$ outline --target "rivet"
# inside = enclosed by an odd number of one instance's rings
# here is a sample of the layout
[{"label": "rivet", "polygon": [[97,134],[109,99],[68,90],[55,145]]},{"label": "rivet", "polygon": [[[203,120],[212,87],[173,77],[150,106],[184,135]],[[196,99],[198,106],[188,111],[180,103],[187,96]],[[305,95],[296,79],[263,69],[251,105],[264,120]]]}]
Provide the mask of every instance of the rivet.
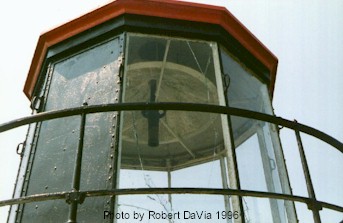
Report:
[{"label": "rivet", "polygon": [[38,206],[38,205],[36,205],[35,207],[37,210]]},{"label": "rivet", "polygon": [[111,160],[113,157],[112,153],[110,156]]},{"label": "rivet", "polygon": [[118,81],[115,83],[119,84],[122,82]]},{"label": "rivet", "polygon": [[48,189],[48,186],[45,186],[45,189]]},{"label": "rivet", "polygon": [[54,169],[55,170],[58,168],[55,166]]},{"label": "rivet", "polygon": [[119,89],[114,90],[117,92],[119,92]]},{"label": "rivet", "polygon": [[112,166],[110,164],[109,169],[112,169]]},{"label": "rivet", "polygon": [[107,204],[111,203],[109,202],[111,201],[107,201]]},{"label": "rivet", "polygon": [[111,176],[109,176],[108,179],[109,181],[111,178]]}]

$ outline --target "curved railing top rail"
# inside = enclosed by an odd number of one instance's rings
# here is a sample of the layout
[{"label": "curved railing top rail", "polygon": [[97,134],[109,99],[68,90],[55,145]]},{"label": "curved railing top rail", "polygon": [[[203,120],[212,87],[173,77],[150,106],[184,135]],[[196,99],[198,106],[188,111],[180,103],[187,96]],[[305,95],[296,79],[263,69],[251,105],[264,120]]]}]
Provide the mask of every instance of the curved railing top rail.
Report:
[{"label": "curved railing top rail", "polygon": [[264,121],[295,130],[311,135],[327,143],[334,147],[342,153],[343,153],[343,145],[341,142],[327,134],[309,126],[292,121],[279,117],[253,111],[236,108],[215,105],[188,103],[117,103],[113,104],[91,105],[44,112],[14,120],[0,125],[0,133],[11,129],[36,122],[77,115],[95,113],[101,112],[120,111],[145,110],[167,110],[182,111],[205,112],[230,115]]},{"label": "curved railing top rail", "polygon": [[[202,112],[206,112],[220,114],[224,114],[268,122],[280,126],[286,127],[294,130],[297,138],[300,156],[301,156],[303,169],[306,181],[309,197],[301,197],[292,195],[272,193],[268,192],[224,189],[219,190],[208,188],[201,189],[173,188],[152,188],[147,190],[143,189],[127,189],[92,191],[78,191],[40,194],[0,201],[0,206],[55,199],[65,199],[70,206],[70,222],[76,222],[76,215],[77,207],[75,202],[83,202],[84,197],[103,196],[107,194],[114,195],[157,193],[167,194],[176,193],[197,193],[247,196],[280,199],[306,203],[309,209],[312,210],[315,222],[321,222],[319,212],[323,207],[342,212],[343,212],[343,207],[319,201],[315,197],[314,190],[301,141],[300,132],[311,135],[329,144],[342,153],[343,153],[343,144],[334,138],[314,128],[301,124],[296,121],[292,121],[266,114],[242,109],[215,105],[187,103],[115,103],[117,104],[86,105],[81,107],[77,107],[39,113],[34,115],[22,118],[0,125],[0,133],[11,129],[32,123],[65,117],[80,115],[83,117],[81,122],[80,139],[83,138],[84,123],[87,114],[103,112],[119,111],[150,110],[158,110]],[[70,203],[70,197],[78,197],[79,200],[75,200]],[[79,141],[79,149],[82,144],[83,140]],[[77,176],[77,168],[73,174]]]},{"label": "curved railing top rail", "polygon": [[49,193],[38,194],[29,196],[0,201],[0,207],[8,205],[22,204],[26,203],[60,199],[67,199],[69,194],[77,194],[83,199],[87,197],[93,197],[115,195],[130,195],[155,194],[197,194],[220,195],[245,196],[250,197],[279,199],[286,200],[304,203],[308,205],[308,206],[315,205],[319,206],[320,209],[325,208],[340,212],[343,212],[343,207],[325,202],[311,199],[311,198],[286,194],[275,193],[273,192],[256,191],[246,190],[226,189],[204,188],[127,188],[123,189],[96,190],[80,191],[77,192],[73,191],[68,191]]}]

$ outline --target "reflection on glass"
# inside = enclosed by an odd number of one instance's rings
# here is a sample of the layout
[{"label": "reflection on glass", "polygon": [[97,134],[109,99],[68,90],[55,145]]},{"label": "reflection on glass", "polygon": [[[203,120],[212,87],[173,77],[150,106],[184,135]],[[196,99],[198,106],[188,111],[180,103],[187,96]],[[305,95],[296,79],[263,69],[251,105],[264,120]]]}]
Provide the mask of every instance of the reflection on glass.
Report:
[{"label": "reflection on glass", "polygon": [[[228,168],[228,149],[223,130],[228,131],[227,120],[222,115],[198,112],[176,111],[131,111],[122,113],[120,144],[120,163],[119,188],[228,188],[230,183],[229,172],[234,170]],[[127,42],[126,62],[123,86],[123,102],[178,102],[222,105],[224,104],[220,71],[216,45],[209,42],[141,35],[137,34],[129,34]],[[199,210],[210,211],[212,205],[215,210],[231,210],[231,199],[227,196],[221,196],[199,195],[195,196],[185,195],[163,195],[151,194],[136,196],[119,196],[117,206],[119,210],[143,210],[164,211],[170,213]]]},{"label": "reflection on glass", "polygon": [[[280,193],[291,194],[287,173],[277,131],[275,126],[265,122],[246,118],[235,117],[231,117],[232,131],[236,150],[241,189]],[[267,86],[257,78],[254,74],[223,48],[221,48],[221,53],[226,91],[225,93],[230,107],[239,108],[273,115],[268,93]],[[244,209],[247,216],[250,216],[252,222],[291,222],[296,221],[296,216],[293,203],[288,201],[282,201],[270,199],[249,198],[244,198]],[[263,218],[257,216],[264,216]]]},{"label": "reflection on glass", "polygon": [[[219,104],[212,45],[206,42],[189,41],[171,38],[165,38],[137,35],[130,35],[128,39],[127,62],[124,78],[123,102],[185,102],[215,104]],[[203,113],[176,111],[134,111],[124,113],[121,134],[122,159],[121,166],[125,169],[140,169],[162,171],[172,171],[191,166],[195,163],[202,163],[208,161],[214,152],[223,151],[223,137],[221,119],[219,115]]]},{"label": "reflection on glass", "polygon": [[239,108],[243,109],[272,114],[267,111],[264,105],[264,100],[266,100],[266,95],[264,95],[264,91],[268,92],[265,84],[260,81],[256,76],[241,63],[237,60],[229,53],[223,48],[221,48],[220,53],[222,61],[223,70],[225,83],[227,87],[227,91],[226,93],[230,108],[231,107]]}]

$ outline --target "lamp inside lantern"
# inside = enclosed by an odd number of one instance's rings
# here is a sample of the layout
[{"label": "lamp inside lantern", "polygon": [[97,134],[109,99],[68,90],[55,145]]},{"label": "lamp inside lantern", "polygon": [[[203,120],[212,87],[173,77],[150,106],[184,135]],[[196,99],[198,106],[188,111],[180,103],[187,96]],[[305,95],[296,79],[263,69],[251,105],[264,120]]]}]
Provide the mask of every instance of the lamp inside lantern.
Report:
[{"label": "lamp inside lantern", "polygon": [[[213,48],[210,43],[171,38],[164,38],[140,35],[136,34],[129,36],[123,88],[123,102],[181,102],[211,104],[219,104],[217,81],[215,77],[215,68],[213,56]],[[180,111],[133,111],[124,113],[121,135],[122,143],[122,166],[129,169],[141,167],[158,170],[177,169],[195,162],[202,162],[213,156],[213,150],[218,151],[223,149],[222,125],[220,115],[207,113]],[[166,167],[167,159],[170,166]]]}]

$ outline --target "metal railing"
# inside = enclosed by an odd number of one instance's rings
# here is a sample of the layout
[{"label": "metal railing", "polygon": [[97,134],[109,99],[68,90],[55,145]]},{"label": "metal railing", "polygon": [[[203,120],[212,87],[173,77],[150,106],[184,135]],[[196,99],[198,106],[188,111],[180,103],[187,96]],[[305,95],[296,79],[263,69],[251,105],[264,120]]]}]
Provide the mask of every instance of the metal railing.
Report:
[{"label": "metal railing", "polygon": [[[84,130],[84,124],[87,114],[103,112],[117,111],[152,110],[165,110],[203,112],[222,114],[258,120],[274,124],[278,126],[285,127],[294,130],[298,145],[299,152],[308,192],[309,197],[297,196],[277,193],[256,191],[228,189],[198,188],[149,188],[127,189],[98,190],[82,191],[68,191],[32,195],[23,197],[0,201],[0,207],[3,206],[50,200],[64,199],[71,204],[69,216],[70,222],[76,222],[76,214],[77,204],[82,202],[86,197],[92,197],[114,195],[153,194],[202,194],[223,195],[248,196],[253,197],[278,199],[304,203],[313,213],[314,222],[321,222],[319,213],[322,208],[326,208],[343,213],[343,207],[325,202],[316,199],[307,162],[302,143],[300,133],[305,133],[319,139],[336,148],[339,152],[343,153],[343,144],[334,138],[320,131],[308,126],[301,124],[296,121],[292,121],[278,117],[262,113],[241,109],[214,105],[186,103],[118,103],[116,104],[111,104],[93,105],[39,113],[34,115],[22,118],[0,125],[0,133],[21,126],[37,122],[66,117],[79,115],[82,117],[81,121],[80,136]],[[74,172],[74,178],[80,171],[76,166]],[[80,137],[79,147],[82,146],[82,137]],[[77,184],[77,180],[72,181]]]}]

